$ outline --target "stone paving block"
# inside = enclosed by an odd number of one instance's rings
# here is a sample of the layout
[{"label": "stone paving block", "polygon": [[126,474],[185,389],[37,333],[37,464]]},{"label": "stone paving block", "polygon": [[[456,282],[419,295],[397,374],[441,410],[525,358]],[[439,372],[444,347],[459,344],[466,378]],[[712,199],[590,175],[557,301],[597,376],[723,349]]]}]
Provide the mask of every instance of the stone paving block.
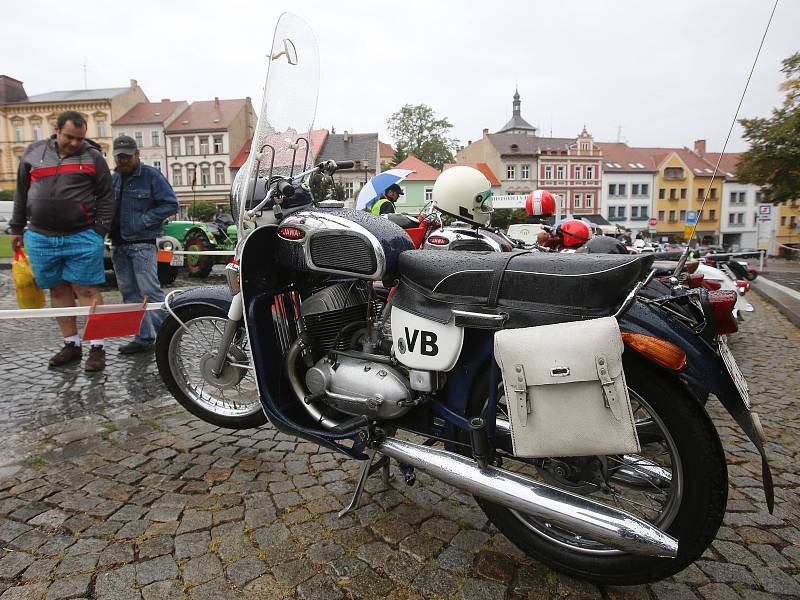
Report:
[{"label": "stone paving block", "polygon": [[191,600],[237,600],[237,594],[231,590],[227,583],[223,580],[218,579],[190,589],[189,593]]},{"label": "stone paving block", "polygon": [[47,594],[48,586],[42,583],[35,584],[31,584],[8,588],[0,597],[3,600],[44,600]]},{"label": "stone paving block", "polygon": [[211,537],[208,531],[199,532],[181,535],[177,536],[174,540],[174,554],[176,559],[180,559],[203,555],[208,551],[208,547],[211,541]]},{"label": "stone paving block", "polygon": [[658,600],[697,600],[698,597],[690,588],[684,584],[665,582],[662,581],[651,585],[652,590]]},{"label": "stone paving block", "polygon": [[452,597],[459,593],[459,587],[458,583],[454,577],[430,566],[422,569],[417,575],[411,583],[411,587],[418,591],[427,597],[430,596]]},{"label": "stone paving block", "polygon": [[775,567],[755,567],[751,569],[764,590],[771,593],[796,596],[800,596],[800,583],[795,579],[780,569]]},{"label": "stone paving block", "polygon": [[249,556],[230,564],[226,569],[228,576],[231,581],[237,588],[241,588],[251,581],[264,574],[267,569],[266,565],[260,560],[254,556]]},{"label": "stone paving block", "polygon": [[136,564],[136,580],[139,585],[144,586],[157,581],[161,581],[172,578],[178,573],[178,567],[172,556],[166,555],[157,558]]},{"label": "stone paving block", "polygon": [[141,597],[145,600],[183,600],[189,597],[183,591],[180,584],[175,581],[162,581],[153,583],[141,589]]},{"label": "stone paving block", "polygon": [[0,559],[0,578],[9,579],[14,579],[32,565],[35,560],[34,556],[23,552],[12,552]]},{"label": "stone paving block", "polygon": [[467,579],[462,588],[460,597],[464,600],[504,600],[506,592],[506,587],[496,582],[473,578]]},{"label": "stone paving block", "polygon": [[134,589],[136,582],[136,574],[134,565],[125,565],[125,566],[99,574],[95,584],[95,595],[98,600],[133,600],[140,597],[139,592]]},{"label": "stone paving block", "polygon": [[33,562],[24,572],[20,578],[24,580],[33,580],[47,578],[55,567],[58,562],[58,559],[38,559]]},{"label": "stone paving block", "polygon": [[182,579],[190,586],[194,586],[205,583],[213,579],[223,577],[223,568],[222,563],[216,555],[209,553],[190,560],[181,566]]},{"label": "stone paving block", "polygon": [[277,566],[273,567],[271,571],[279,585],[286,587],[294,587],[315,575],[314,571],[307,561],[303,559],[289,561]]},{"label": "stone paving block", "polygon": [[401,540],[399,546],[400,550],[405,552],[413,557],[420,562],[424,562],[436,556],[441,550],[444,544],[441,540],[423,533],[415,533]]},{"label": "stone paving block", "polygon": [[70,516],[66,513],[57,509],[52,509],[38,515],[29,521],[30,525],[36,526],[56,528],[63,524]]},{"label": "stone paving block", "polygon": [[54,580],[49,586],[46,600],[64,600],[82,597],[86,597],[88,595],[91,582],[91,574],[80,574]]},{"label": "stone paving block", "polygon": [[104,566],[116,564],[129,563],[134,562],[134,547],[132,544],[120,543],[112,543],[107,546],[100,555],[98,561],[98,566]]},{"label": "stone paving block", "polygon": [[79,540],[69,548],[68,555],[93,554],[98,554],[105,549],[109,542],[103,540],[92,538],[83,538]]},{"label": "stone paving block", "polygon": [[68,555],[60,562],[55,572],[60,575],[86,572],[94,570],[99,558],[99,554],[80,554],[78,555]]},{"label": "stone paving block", "polygon": [[744,566],[719,562],[701,561],[697,561],[697,566],[709,576],[713,581],[726,583],[737,582],[749,585],[753,584],[753,579],[748,570]]}]

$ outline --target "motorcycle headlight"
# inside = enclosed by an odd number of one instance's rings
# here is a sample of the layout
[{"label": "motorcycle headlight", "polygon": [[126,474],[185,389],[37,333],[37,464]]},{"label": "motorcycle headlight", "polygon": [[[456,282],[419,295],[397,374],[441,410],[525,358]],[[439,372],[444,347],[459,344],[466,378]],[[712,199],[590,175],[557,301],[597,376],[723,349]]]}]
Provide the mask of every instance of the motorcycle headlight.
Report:
[{"label": "motorcycle headlight", "polygon": [[174,247],[171,241],[163,241],[161,244],[161,249],[167,251],[172,251]]}]

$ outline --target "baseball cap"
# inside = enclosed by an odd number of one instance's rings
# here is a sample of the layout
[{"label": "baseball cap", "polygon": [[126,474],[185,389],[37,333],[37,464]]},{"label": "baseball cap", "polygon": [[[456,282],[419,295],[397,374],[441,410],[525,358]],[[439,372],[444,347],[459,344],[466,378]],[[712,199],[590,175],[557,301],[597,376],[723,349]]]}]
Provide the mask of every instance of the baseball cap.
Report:
[{"label": "baseball cap", "polygon": [[113,155],[116,156],[120,154],[134,155],[137,149],[137,145],[134,139],[126,135],[122,135],[113,140]]},{"label": "baseball cap", "polygon": [[385,192],[391,191],[395,191],[399,195],[404,195],[404,193],[402,189],[398,184],[395,183],[390,185],[390,186],[386,188]]}]

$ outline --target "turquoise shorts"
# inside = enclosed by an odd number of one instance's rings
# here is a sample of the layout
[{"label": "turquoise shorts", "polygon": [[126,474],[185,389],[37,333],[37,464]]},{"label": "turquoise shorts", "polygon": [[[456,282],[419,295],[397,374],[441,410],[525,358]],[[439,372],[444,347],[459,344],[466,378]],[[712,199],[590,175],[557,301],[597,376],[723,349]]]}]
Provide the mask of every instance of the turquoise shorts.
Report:
[{"label": "turquoise shorts", "polygon": [[24,244],[38,286],[43,289],[52,289],[65,282],[86,286],[95,286],[105,283],[104,256],[104,237],[90,228],[77,233],[61,236],[48,236],[29,230],[24,233]]}]

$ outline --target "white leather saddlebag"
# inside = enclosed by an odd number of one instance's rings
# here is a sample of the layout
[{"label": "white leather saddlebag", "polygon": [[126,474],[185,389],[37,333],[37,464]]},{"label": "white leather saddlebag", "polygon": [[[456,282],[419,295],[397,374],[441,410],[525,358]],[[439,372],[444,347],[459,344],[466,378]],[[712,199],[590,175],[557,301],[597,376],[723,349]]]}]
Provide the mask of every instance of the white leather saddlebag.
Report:
[{"label": "white leather saddlebag", "polygon": [[494,344],[495,358],[501,369],[515,455],[525,457],[555,457],[638,453],[640,449],[622,366],[623,344],[616,319],[607,317],[591,320],[525,328],[503,330],[496,333]]}]

